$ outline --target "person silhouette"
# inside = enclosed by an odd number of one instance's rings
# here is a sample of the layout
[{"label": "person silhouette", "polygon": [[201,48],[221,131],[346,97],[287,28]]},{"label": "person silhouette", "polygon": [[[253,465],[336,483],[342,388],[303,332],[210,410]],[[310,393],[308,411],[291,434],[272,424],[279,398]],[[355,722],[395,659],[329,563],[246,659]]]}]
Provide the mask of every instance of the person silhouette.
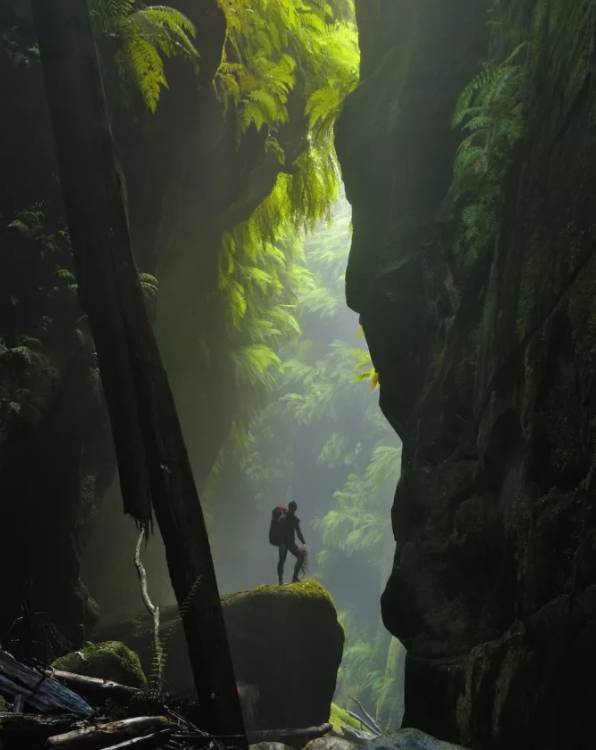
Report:
[{"label": "person silhouette", "polygon": [[296,559],[292,581],[296,583],[299,579],[299,575],[305,571],[307,552],[304,547],[301,548],[296,545],[296,535],[300,541],[304,546],[306,543],[300,525],[300,519],[296,516],[297,502],[291,501],[288,506],[287,513],[284,514],[280,520],[280,539],[278,547],[279,556],[277,569],[279,584],[283,584],[284,567],[287,558],[288,550]]}]

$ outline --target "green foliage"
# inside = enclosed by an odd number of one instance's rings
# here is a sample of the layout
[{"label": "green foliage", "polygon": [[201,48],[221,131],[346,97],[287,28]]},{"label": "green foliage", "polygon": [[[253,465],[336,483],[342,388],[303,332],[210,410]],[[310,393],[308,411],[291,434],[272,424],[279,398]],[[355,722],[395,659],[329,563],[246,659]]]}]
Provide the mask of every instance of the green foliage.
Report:
[{"label": "green foliage", "polygon": [[225,106],[235,112],[239,138],[251,127],[273,132],[290,120],[289,101],[291,94],[306,103],[306,113],[314,134],[332,130],[334,120],[344,99],[356,84],[359,59],[351,3],[334,4],[312,0],[219,0],[227,21],[227,32],[223,58],[216,77],[216,89]]},{"label": "green foliage", "polygon": [[[237,381],[256,387],[272,385],[281,374],[281,363],[276,353],[282,344],[301,331],[294,314],[296,298],[308,290],[314,297],[323,291],[304,266],[300,234],[327,216],[339,193],[339,171],[333,143],[333,125],[345,98],[357,83],[359,57],[351,2],[328,3],[315,0],[219,0],[228,22],[223,57],[215,78],[216,91],[230,117],[234,118],[238,141],[251,129],[266,132],[265,151],[273,154],[281,169],[272,191],[247,220],[224,235],[220,261],[220,291],[227,301],[228,329]],[[286,152],[288,143],[293,147],[291,161]],[[296,141],[302,145],[296,152]]]},{"label": "green foliage", "polygon": [[102,47],[110,46],[110,59],[115,65],[123,85],[127,87],[133,86],[140,94],[149,110],[155,113],[162,88],[168,86],[163,60],[177,56],[185,58],[194,65],[198,65],[199,54],[194,44],[195,28],[189,19],[175,8],[164,5],[146,5],[136,0],[90,0],[90,15],[94,32]]},{"label": "green foliage", "polygon": [[460,229],[458,235],[458,251],[464,263],[472,263],[489,250],[494,242],[502,184],[512,151],[523,135],[525,121],[528,44],[522,42],[502,60],[485,60],[480,71],[466,87],[459,98],[453,118],[453,126],[463,130],[466,134],[459,146],[455,161],[450,196],[460,211]]},{"label": "green foliage", "polygon": [[318,158],[312,150],[303,155],[301,165],[294,175],[280,174],[272,192],[247,221],[224,235],[220,259],[220,291],[226,300],[229,338],[234,351],[232,359],[237,379],[252,385],[272,385],[276,374],[281,375],[281,363],[275,350],[300,332],[300,326],[294,315],[296,300],[306,290],[314,295],[322,290],[304,264],[303,244],[296,233],[307,224],[324,215],[338,191],[337,175],[331,163],[325,168],[312,160]]},{"label": "green foliage", "polygon": [[[395,438],[379,412],[375,394],[358,378],[371,371],[370,358],[354,317],[344,309],[344,273],[351,236],[349,209],[344,201],[331,210],[331,222],[320,222],[292,251],[299,260],[293,305],[286,309],[302,331],[301,337],[288,337],[279,351],[279,363],[268,371],[275,378],[245,429],[237,429],[221,459],[218,475],[213,475],[209,493],[215,507],[233,490],[227,489],[226,478],[238,471],[243,483],[242,492],[256,501],[266,515],[273,506],[294,496],[302,506],[303,475],[310,477],[309,486],[316,487],[317,496],[308,498],[311,509],[315,504],[320,518],[306,534],[322,551],[312,557],[313,571],[333,590],[333,567],[349,557],[354,564],[364,567],[381,586],[381,569],[389,564],[393,542],[389,519],[389,507],[399,472],[400,451]],[[346,657],[340,677],[339,690],[342,695],[357,694],[373,706],[385,678],[383,648],[387,648],[386,640],[373,652],[365,648],[376,636],[376,626],[360,622],[361,612],[346,613],[347,633]],[[288,253],[276,258],[277,272],[285,273]],[[273,289],[268,280],[262,279],[264,288]],[[249,304],[243,316],[252,315]],[[349,602],[339,602],[343,608],[349,607]]]},{"label": "green foliage", "polygon": [[[385,683],[385,669],[387,653],[391,638],[380,623],[374,630],[360,625],[354,613],[346,610],[340,613],[340,622],[348,635],[338,676],[338,688],[334,700],[343,705],[349,705],[353,698],[359,698],[368,708],[376,705],[382,693]],[[375,709],[369,712],[374,715]]]},{"label": "green foliage", "polygon": [[362,474],[349,474],[343,488],[334,493],[335,505],[317,523],[317,527],[321,530],[325,543],[350,553],[361,551],[369,555],[372,563],[379,558],[383,545],[387,545],[387,514],[383,512],[398,477],[401,463],[401,446],[392,446],[380,444],[374,448],[370,462]]},{"label": "green foliage", "polygon": [[281,365],[281,361],[278,355],[269,347],[263,344],[254,344],[240,348],[233,355],[236,365],[236,370],[239,378],[244,378],[250,385],[256,385],[273,386],[275,382],[274,373]]}]

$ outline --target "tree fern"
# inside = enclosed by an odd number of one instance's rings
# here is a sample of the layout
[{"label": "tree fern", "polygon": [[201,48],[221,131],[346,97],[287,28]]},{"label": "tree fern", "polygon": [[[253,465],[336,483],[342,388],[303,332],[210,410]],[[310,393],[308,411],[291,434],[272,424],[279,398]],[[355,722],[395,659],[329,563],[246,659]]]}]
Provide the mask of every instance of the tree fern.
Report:
[{"label": "tree fern", "polygon": [[251,385],[266,386],[271,386],[275,381],[275,374],[281,365],[281,361],[278,355],[269,347],[263,344],[253,344],[238,349],[233,355],[236,366],[236,372],[238,380],[243,380],[247,382]]},{"label": "tree fern", "polygon": [[195,28],[189,19],[179,11],[169,6],[161,5],[147,6],[135,0],[90,0],[90,15],[94,31],[102,49],[106,42],[116,42],[116,52],[110,55],[109,61],[114,63],[124,86],[133,86],[139,93],[150,111],[155,112],[162,89],[168,85],[165,73],[164,59],[177,56],[185,58],[194,65],[198,64],[199,54],[194,44]]}]

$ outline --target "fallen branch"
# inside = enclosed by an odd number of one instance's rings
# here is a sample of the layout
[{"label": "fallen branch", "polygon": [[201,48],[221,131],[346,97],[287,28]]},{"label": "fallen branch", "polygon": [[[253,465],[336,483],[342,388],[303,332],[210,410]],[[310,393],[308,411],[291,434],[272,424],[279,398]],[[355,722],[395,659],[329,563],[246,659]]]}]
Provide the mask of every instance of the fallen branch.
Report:
[{"label": "fallen branch", "polygon": [[132,697],[142,692],[140,689],[118,683],[108,680],[78,674],[60,670],[50,670],[48,674],[74,690],[78,693],[90,699],[103,701],[109,699],[119,702],[126,702]]},{"label": "fallen branch", "polygon": [[148,732],[159,732],[174,727],[165,716],[155,716],[153,717],[137,717],[94,726],[89,726],[51,737],[47,740],[47,747],[56,750],[94,750],[107,747],[111,743],[119,743],[136,738]]}]

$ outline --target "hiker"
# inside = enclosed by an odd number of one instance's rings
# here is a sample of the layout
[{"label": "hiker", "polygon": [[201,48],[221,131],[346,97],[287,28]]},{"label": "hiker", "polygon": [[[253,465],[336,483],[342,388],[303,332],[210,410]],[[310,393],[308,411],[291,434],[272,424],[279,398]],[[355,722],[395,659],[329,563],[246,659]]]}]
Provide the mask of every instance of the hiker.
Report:
[{"label": "hiker", "polygon": [[298,582],[300,573],[305,571],[307,555],[306,549],[297,547],[295,536],[305,545],[305,540],[300,527],[300,519],[296,516],[297,502],[291,501],[287,508],[280,506],[273,509],[269,537],[270,543],[278,547],[279,555],[277,569],[279,584],[283,585],[283,573],[288,551],[296,558],[292,582]]}]

